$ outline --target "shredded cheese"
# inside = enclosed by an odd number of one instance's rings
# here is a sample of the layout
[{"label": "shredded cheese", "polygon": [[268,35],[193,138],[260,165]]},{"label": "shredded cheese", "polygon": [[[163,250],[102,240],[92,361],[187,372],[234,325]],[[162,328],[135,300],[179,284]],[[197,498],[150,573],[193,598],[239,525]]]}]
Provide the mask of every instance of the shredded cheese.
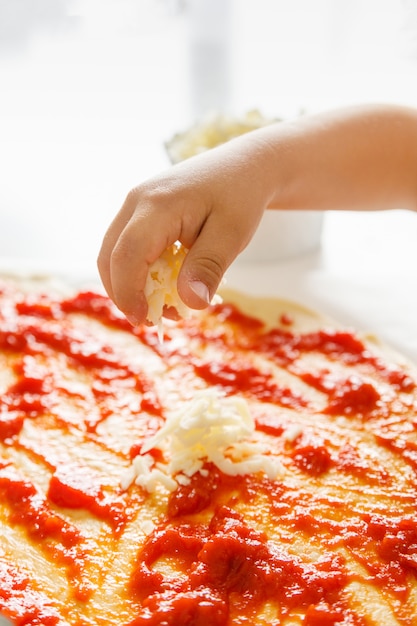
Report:
[{"label": "shredded cheese", "polygon": [[[122,482],[124,489],[134,482],[150,492],[155,491],[159,483],[172,492],[179,484],[184,485],[189,484],[191,477],[198,472],[207,475],[204,463],[211,462],[225,474],[234,476],[262,472],[272,480],[283,474],[283,467],[278,459],[268,454],[266,449],[258,442],[251,440],[255,431],[255,424],[246,401],[239,397],[226,397],[214,388],[201,391],[179,411],[169,416],[164,426],[142,447],[141,454],[134,459],[132,466]],[[162,449],[166,463],[155,463],[153,456],[149,452],[155,448]]]},{"label": "shredded cheese", "polygon": [[174,307],[181,317],[188,317],[190,310],[182,301],[179,296],[177,288],[177,283],[178,275],[187,251],[178,241],[164,251],[160,257],[151,265],[149,269],[144,291],[148,304],[148,311],[147,318],[150,323],[159,326],[163,315],[164,307]]},{"label": "shredded cheese", "polygon": [[[165,307],[175,309],[178,314],[181,318],[186,318],[190,316],[191,309],[185,305],[178,294],[177,285],[178,276],[183,262],[188,251],[180,242],[176,242],[167,248],[159,258],[150,266],[144,290],[148,305],[147,321],[158,327],[160,340],[162,341],[162,320]],[[217,293],[212,300],[213,304],[223,301]],[[224,284],[224,280],[220,284]]]},{"label": "shredded cheese", "polygon": [[290,424],[286,429],[283,434],[285,440],[291,443],[292,443],[302,434],[303,430],[302,426],[298,424]]},{"label": "shredded cheese", "polygon": [[184,160],[221,144],[233,138],[253,130],[278,121],[277,119],[266,117],[258,109],[253,109],[238,117],[215,113],[211,112],[184,132],[176,133],[170,140],[165,143],[165,147],[172,163],[178,163]]}]

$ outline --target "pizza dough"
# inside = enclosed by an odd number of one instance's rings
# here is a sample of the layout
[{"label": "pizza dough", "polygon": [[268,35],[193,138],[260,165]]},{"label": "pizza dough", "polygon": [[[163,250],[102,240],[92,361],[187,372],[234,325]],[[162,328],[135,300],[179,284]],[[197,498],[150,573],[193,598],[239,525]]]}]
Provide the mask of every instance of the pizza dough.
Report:
[{"label": "pizza dough", "polygon": [[41,281],[26,284],[9,278],[0,284],[0,526],[0,612],[18,625],[120,625],[230,626],[234,624],[327,626],[414,625],[417,612],[417,373],[415,367],[381,344],[293,303],[224,292],[222,303],[178,323],[166,321],[162,343],[155,328],[132,328],[104,295],[94,291],[71,293]]}]

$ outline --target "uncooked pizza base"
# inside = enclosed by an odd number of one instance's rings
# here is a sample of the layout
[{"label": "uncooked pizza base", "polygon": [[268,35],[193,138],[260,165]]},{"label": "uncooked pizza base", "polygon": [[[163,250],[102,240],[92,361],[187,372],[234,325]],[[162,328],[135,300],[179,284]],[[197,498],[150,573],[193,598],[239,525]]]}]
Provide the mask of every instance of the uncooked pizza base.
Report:
[{"label": "uncooked pizza base", "polygon": [[[165,322],[163,343],[154,328],[132,329],[106,297],[97,292],[71,293],[42,281],[20,283],[10,278],[2,284],[0,299],[0,386],[2,391],[0,421],[0,611],[17,623],[80,626],[116,624],[122,626],[159,625],[193,626],[242,624],[363,626],[387,624],[413,626],[417,609],[417,517],[415,513],[417,456],[417,369],[374,339],[359,334],[294,303],[226,291],[223,303],[182,322]],[[232,463],[249,464],[258,455],[257,472],[225,474],[211,461],[189,475],[177,473],[175,487],[169,486],[170,437],[149,452],[161,477],[148,489],[145,476],[132,469],[146,447],[170,419],[183,419],[188,407],[208,390],[223,398],[243,398],[256,427],[244,441],[221,452]],[[272,479],[266,472],[272,461],[278,469]]]}]

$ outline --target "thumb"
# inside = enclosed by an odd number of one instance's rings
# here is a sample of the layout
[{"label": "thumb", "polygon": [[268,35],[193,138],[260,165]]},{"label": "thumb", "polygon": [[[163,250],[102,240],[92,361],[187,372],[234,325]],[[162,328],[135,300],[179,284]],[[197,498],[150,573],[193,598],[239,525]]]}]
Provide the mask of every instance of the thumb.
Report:
[{"label": "thumb", "polygon": [[225,259],[218,257],[215,253],[208,251],[204,253],[193,250],[193,253],[189,252],[185,259],[180,273],[178,277],[178,292],[181,299],[187,306],[193,309],[202,309],[208,306],[216,292],[229,263]]},{"label": "thumb", "polygon": [[193,309],[203,309],[209,305],[217,290],[226,270],[248,242],[249,238],[245,237],[243,241],[239,238],[236,227],[226,229],[223,223],[222,228],[216,228],[214,221],[212,225],[207,222],[186,256],[179,274],[177,286],[180,298],[187,306]]}]

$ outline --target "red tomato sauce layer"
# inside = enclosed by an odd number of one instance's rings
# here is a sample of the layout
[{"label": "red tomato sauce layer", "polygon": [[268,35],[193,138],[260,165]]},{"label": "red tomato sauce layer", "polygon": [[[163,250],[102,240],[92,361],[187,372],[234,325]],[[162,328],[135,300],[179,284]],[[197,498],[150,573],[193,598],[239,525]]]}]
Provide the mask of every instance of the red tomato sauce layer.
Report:
[{"label": "red tomato sauce layer", "polygon": [[[293,441],[283,441],[285,422],[262,413],[262,406],[272,405],[287,415],[309,415],[313,431],[315,417],[349,420],[369,435],[384,452],[404,461],[413,473],[417,468],[417,444],[397,435],[398,425],[410,409],[415,382],[408,373],[373,354],[353,332],[336,330],[296,333],[291,316],[282,315],[273,330],[229,304],[212,306],[209,316],[222,322],[219,326],[191,319],[166,328],[162,345],[154,328],[133,329],[105,297],[88,291],[62,301],[32,295],[9,301],[4,291],[0,319],[0,349],[10,357],[13,379],[0,398],[0,439],[6,448],[20,450],[19,438],[26,424],[47,418],[69,435],[75,429],[81,442],[105,445],[98,436],[99,426],[123,407],[123,393],[133,390],[141,398],[128,414],[144,421],[143,432],[153,434],[164,419],[165,407],[146,368],[132,363],[95,333],[72,324],[69,318],[80,315],[132,336],[156,353],[174,381],[197,379],[201,385],[216,386],[227,394],[240,394],[258,404],[257,428],[276,442],[286,465],[319,488],[337,469],[360,483],[390,485],[389,471],[375,469],[354,445],[343,441],[338,448],[330,439],[315,438],[304,432]],[[365,626],[367,622],[349,606],[349,585],[357,580],[346,562],[349,557],[365,572],[364,579],[397,606],[407,602],[417,574],[417,518],[412,513],[399,515],[384,506],[372,512],[350,510],[330,495],[317,499],[314,491],[294,489],[258,476],[227,477],[210,465],[207,477],[197,473],[188,485],[179,487],[168,497],[165,511],[143,545],[132,550],[133,568],[125,594],[134,617],[124,626],[229,626],[241,614],[251,623],[264,610],[276,624],[301,612],[304,626]],[[55,462],[47,450],[37,455],[51,474],[45,496],[31,481],[16,472],[7,458],[0,460],[0,494],[2,503],[10,509],[9,523],[22,529],[44,554],[64,570],[77,602],[87,603],[94,591],[84,573],[92,554],[81,532],[58,511],[88,511],[91,516],[105,523],[113,540],[122,534],[134,514],[134,505],[147,495],[124,493],[94,479],[88,470],[65,457]],[[0,609],[20,624],[54,626],[61,620],[54,607],[30,577],[0,558]],[[65,366],[92,376],[91,397],[79,397],[48,364],[57,354]],[[78,424],[69,424],[61,407],[66,396],[91,409],[91,414]],[[256,517],[247,520],[244,513],[258,497],[269,504],[260,513],[269,517],[272,536],[258,529]],[[293,550],[289,537],[320,546],[320,557],[302,555]],[[325,358],[330,367],[307,372],[302,359],[315,354]],[[278,381],[273,371],[279,365],[302,384],[298,390]],[[409,511],[417,500],[417,487],[411,492],[395,497]],[[314,390],[322,399],[322,407],[316,406],[301,389]],[[126,457],[134,457],[141,445],[133,440]],[[413,624],[399,608],[396,616],[404,626]],[[204,346],[215,346],[216,358],[204,357]],[[262,366],[250,358],[252,353],[264,359]],[[403,432],[413,431],[417,425],[410,421]],[[333,363],[342,366],[336,375],[332,369]],[[282,535],[272,533],[276,522]]]}]

